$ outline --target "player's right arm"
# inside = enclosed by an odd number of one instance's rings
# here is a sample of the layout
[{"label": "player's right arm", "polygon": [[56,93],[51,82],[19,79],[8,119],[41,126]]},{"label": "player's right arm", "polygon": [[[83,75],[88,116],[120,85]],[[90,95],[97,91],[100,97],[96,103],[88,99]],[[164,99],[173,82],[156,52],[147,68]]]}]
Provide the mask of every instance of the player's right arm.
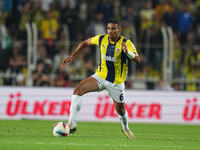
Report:
[{"label": "player's right arm", "polygon": [[91,45],[98,45],[99,43],[99,37],[102,35],[98,34],[100,35],[97,35],[93,37],[89,38],[86,40],[81,42],[77,47],[72,53],[71,55],[63,60],[62,65],[66,65],[67,63],[71,62],[74,56],[78,53],[84,48]]},{"label": "player's right arm", "polygon": [[92,38],[88,38],[88,39],[83,41],[80,43],[79,44],[69,57],[65,58],[62,63],[64,65],[65,65],[70,62],[72,61],[73,57],[77,55],[77,53],[78,53],[83,49],[86,47],[91,45],[92,43],[91,42]]}]

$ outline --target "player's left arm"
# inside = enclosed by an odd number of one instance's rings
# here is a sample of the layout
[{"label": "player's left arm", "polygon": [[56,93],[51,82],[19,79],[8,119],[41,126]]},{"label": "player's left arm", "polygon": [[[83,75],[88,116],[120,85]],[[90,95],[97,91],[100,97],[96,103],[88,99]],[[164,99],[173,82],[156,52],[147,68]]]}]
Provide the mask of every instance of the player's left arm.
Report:
[{"label": "player's left arm", "polygon": [[122,49],[127,56],[132,60],[133,60],[138,63],[141,63],[142,61],[142,60],[141,56],[139,56],[135,47],[131,41],[129,40],[127,40],[125,44],[125,42],[122,42]]}]

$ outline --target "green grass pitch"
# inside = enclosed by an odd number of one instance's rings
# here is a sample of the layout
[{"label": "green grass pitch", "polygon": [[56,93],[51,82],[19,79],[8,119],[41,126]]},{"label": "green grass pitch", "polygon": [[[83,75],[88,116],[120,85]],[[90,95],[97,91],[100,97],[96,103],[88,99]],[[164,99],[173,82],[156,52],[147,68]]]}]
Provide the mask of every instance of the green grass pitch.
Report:
[{"label": "green grass pitch", "polygon": [[78,122],[78,129],[77,133],[69,135],[68,137],[54,137],[52,134],[52,127],[57,121],[26,120],[0,120],[0,150],[88,150],[92,149],[97,150],[159,150],[200,150],[200,126],[196,125],[180,125],[158,124],[141,124],[137,123],[128,125],[132,128],[135,135],[136,135],[136,139],[134,140],[127,139],[121,132],[121,124],[119,123],[86,122]]}]

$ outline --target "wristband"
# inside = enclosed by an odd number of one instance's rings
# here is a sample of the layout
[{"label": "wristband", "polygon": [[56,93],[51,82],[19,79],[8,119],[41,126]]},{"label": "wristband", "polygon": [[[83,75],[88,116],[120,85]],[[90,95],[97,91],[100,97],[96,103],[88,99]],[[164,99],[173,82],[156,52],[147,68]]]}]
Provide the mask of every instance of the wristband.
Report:
[{"label": "wristband", "polygon": [[126,55],[131,59],[132,59],[136,58],[134,57],[138,55],[132,52],[128,51]]}]

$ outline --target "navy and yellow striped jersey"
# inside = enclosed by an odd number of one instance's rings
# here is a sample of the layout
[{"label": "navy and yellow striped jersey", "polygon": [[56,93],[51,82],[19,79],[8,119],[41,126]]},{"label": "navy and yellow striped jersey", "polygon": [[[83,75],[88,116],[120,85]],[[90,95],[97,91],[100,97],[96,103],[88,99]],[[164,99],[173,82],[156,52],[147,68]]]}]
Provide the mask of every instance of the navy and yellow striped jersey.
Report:
[{"label": "navy and yellow striped jersey", "polygon": [[100,77],[106,80],[115,84],[119,84],[124,82],[126,79],[126,78],[128,71],[127,60],[129,59],[123,51],[122,48],[122,42],[125,42],[127,46],[127,49],[132,52],[137,54],[136,48],[135,47],[131,41],[122,36],[121,35],[115,43],[111,42],[108,37],[108,34],[104,35],[97,35],[91,38],[91,44],[95,44],[95,45],[99,46],[100,52],[100,57],[98,69],[96,70],[96,74]]}]

